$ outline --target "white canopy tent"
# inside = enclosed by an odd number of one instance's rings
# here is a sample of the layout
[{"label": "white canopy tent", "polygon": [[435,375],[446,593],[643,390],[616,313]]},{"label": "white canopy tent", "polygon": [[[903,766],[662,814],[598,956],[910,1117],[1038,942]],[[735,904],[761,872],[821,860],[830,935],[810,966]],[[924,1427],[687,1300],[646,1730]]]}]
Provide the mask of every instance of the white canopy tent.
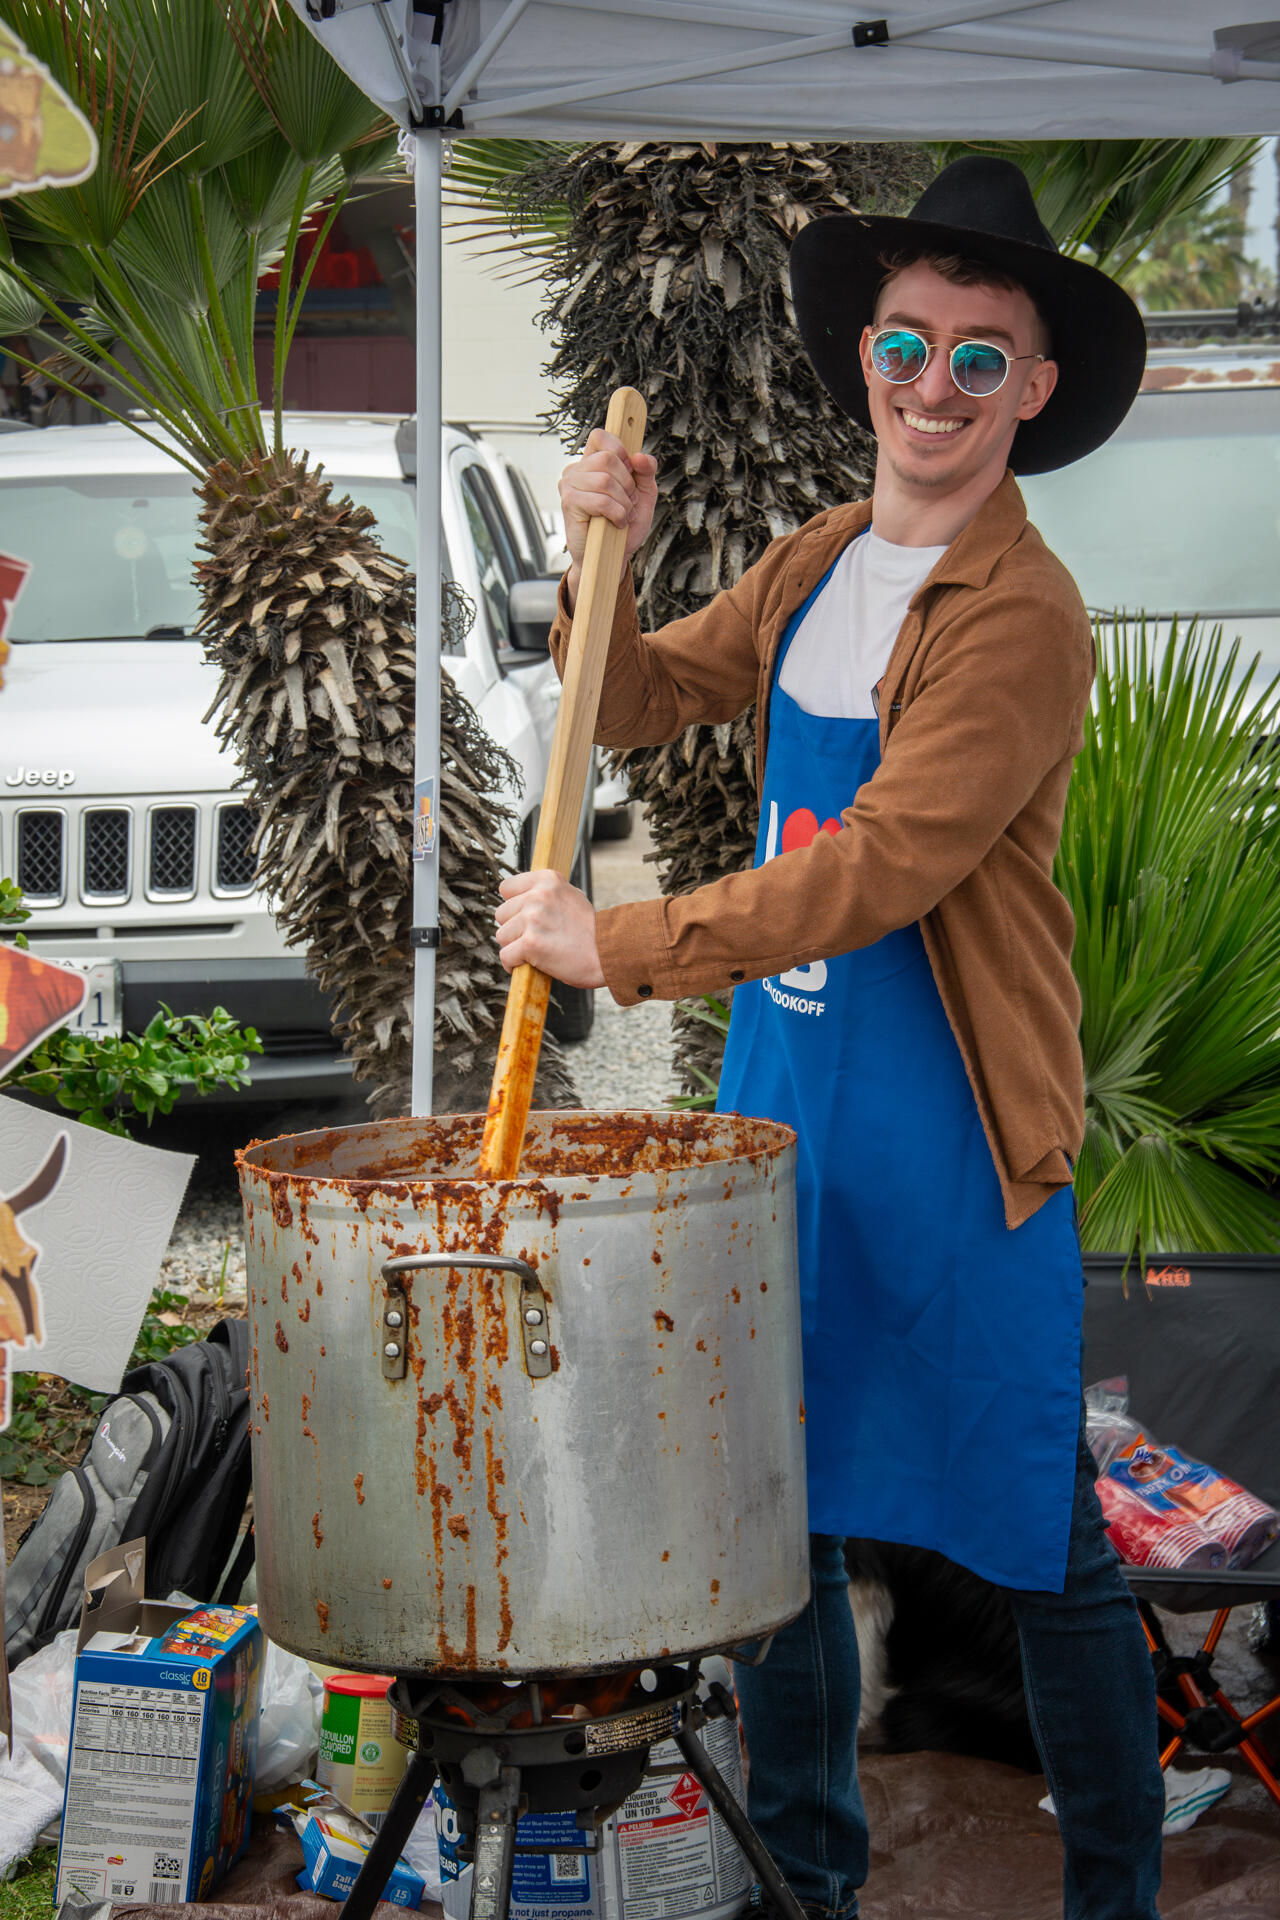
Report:
[{"label": "white canopy tent", "polygon": [[[413,135],[417,208],[419,580],[428,588],[418,594],[417,781],[437,783],[439,754],[439,582],[440,226],[442,139],[448,132],[557,139],[939,139],[1263,135],[1280,131],[1280,20],[1240,20],[1251,0],[890,0],[609,0],[289,0],[360,88]],[[437,890],[435,847],[414,866],[415,1024],[413,1111],[430,1112]]]}]

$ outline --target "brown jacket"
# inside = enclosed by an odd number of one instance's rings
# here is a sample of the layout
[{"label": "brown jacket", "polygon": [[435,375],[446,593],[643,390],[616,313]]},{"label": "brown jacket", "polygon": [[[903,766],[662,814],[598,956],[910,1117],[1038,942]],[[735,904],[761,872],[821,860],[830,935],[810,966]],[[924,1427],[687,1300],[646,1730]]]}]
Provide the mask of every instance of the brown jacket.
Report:
[{"label": "brown jacket", "polygon": [[[1093,676],[1090,624],[1074,582],[1031,526],[1012,474],[1007,474],[913,596],[879,690],[881,765],[842,814],[843,830],[679,897],[622,905],[597,915],[600,960],[609,988],[621,1004],[700,994],[870,945],[891,931],[918,920],[944,1007],[960,1047],[1002,1186],[1008,1225],[1017,1226],[1069,1179],[1083,1136],[1083,1072],[1077,1033],[1081,1005],[1070,965],[1073,916],[1051,879],[1067,789]],[[785,624],[871,514],[865,502],[830,510],[772,545],[740,581],[701,612],[641,636],[629,571],[619,591],[596,737],[605,746],[669,742],[692,722],[725,722],[758,700],[758,780],[762,781],[773,665]],[[551,647],[562,670],[569,629],[563,592]]]}]

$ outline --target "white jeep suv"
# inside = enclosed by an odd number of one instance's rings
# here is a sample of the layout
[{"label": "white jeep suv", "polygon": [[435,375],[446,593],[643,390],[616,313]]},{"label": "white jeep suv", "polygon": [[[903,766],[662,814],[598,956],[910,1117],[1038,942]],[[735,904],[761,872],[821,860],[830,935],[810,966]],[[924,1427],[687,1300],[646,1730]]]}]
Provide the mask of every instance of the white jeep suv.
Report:
[{"label": "white jeep suv", "polygon": [[[349,1089],[350,1069],[332,1034],[325,1000],[284,941],[253,872],[253,814],[235,789],[236,767],[205,720],[218,680],[192,631],[200,609],[193,579],[198,507],[185,469],[123,427],[105,424],[0,434],[0,547],[32,565],[9,622],[10,655],[0,693],[0,871],[17,881],[33,914],[26,928],[34,952],[90,969],[92,991],[81,1024],[102,1031],[140,1031],[162,1001],[181,1014],[222,1004],[243,1024],[257,1027],[266,1052],[251,1063],[254,1097],[324,1096]],[[476,439],[463,429],[445,428],[442,446],[445,569],[477,606],[472,630],[444,662],[491,736],[514,758],[524,782],[520,796],[508,795],[521,823],[512,859],[529,856],[559,699],[559,685],[545,648],[556,588],[504,503]],[[308,449],[342,492],[373,509],[385,547],[412,563],[416,549],[410,431],[395,416],[289,416],[287,443]],[[594,1009],[591,993],[560,988],[548,1022],[563,1039],[584,1038]],[[590,889],[589,818],[573,878]]]}]

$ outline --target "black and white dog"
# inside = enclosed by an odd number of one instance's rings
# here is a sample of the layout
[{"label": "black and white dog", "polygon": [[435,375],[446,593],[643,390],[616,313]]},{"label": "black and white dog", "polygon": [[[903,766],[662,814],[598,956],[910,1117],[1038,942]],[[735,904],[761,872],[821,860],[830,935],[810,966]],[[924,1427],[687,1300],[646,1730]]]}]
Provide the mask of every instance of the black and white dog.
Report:
[{"label": "black and white dog", "polygon": [[932,1551],[869,1540],[848,1540],[844,1551],[862,1671],[861,1742],[884,1751],[951,1751],[1040,1771],[1024,1701],[1019,1641],[1010,1602],[998,1589]]}]

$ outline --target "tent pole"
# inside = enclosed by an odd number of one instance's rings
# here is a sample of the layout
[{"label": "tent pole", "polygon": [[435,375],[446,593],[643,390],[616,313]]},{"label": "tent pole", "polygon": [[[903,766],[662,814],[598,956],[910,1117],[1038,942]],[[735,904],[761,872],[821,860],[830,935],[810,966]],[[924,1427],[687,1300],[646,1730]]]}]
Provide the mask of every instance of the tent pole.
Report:
[{"label": "tent pole", "polygon": [[[431,1114],[432,1106],[436,954],[438,944],[440,752],[441,568],[441,222],[443,135],[436,130],[414,130],[416,236],[416,461],[417,553],[415,730],[415,856],[412,865],[414,958],[411,1112],[416,1116]],[[425,801],[429,810],[429,831],[420,831]]]}]

